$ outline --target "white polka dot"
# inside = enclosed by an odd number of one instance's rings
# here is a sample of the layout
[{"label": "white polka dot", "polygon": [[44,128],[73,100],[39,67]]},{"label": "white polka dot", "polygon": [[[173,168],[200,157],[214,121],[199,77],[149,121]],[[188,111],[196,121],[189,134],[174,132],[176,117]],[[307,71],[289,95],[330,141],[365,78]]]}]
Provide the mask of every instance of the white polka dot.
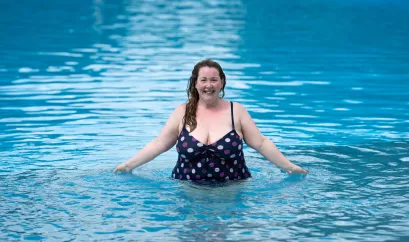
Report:
[{"label": "white polka dot", "polygon": [[239,144],[238,149],[241,149],[242,146],[240,145]]},{"label": "white polka dot", "polygon": [[187,150],[190,154],[191,152],[192,154],[193,150],[192,148],[188,148]]},{"label": "white polka dot", "polygon": [[203,145],[203,144],[199,142],[198,144],[197,142],[197,145],[198,147],[202,147]]},{"label": "white polka dot", "polygon": [[182,135],[181,141],[184,141],[185,137],[183,136]]},{"label": "white polka dot", "polygon": [[223,159],[221,162],[222,165],[225,165],[225,161]]},{"label": "white polka dot", "polygon": [[229,157],[231,158],[235,158],[235,156],[237,155],[233,154]]},{"label": "white polka dot", "polygon": [[239,153],[239,156],[241,156],[241,153]]},{"label": "white polka dot", "polygon": [[189,160],[187,159],[185,159],[185,162],[189,162]]},{"label": "white polka dot", "polygon": [[186,158],[186,157],[183,153],[181,156],[182,158]]},{"label": "white polka dot", "polygon": [[215,168],[215,172],[219,172],[221,170],[219,168]]},{"label": "white polka dot", "polygon": [[234,165],[237,165],[237,160],[235,160],[234,163]]},{"label": "white polka dot", "polygon": [[230,172],[232,173],[233,172],[233,168],[230,168]]},{"label": "white polka dot", "polygon": [[175,178],[175,174],[173,174],[173,178]]},{"label": "white polka dot", "polygon": [[186,176],[188,180],[190,180],[190,176],[188,175]]},{"label": "white polka dot", "polygon": [[246,172],[245,171],[244,167],[242,170],[242,173]]},{"label": "white polka dot", "polygon": [[179,173],[179,168],[177,168],[177,173]]},{"label": "white polka dot", "polygon": [[209,174],[206,176],[211,177],[212,177],[212,174]]},{"label": "white polka dot", "polygon": [[230,140],[231,139],[227,138],[226,137],[225,142],[230,142]]},{"label": "white polka dot", "polygon": [[197,165],[199,168],[203,165],[199,162]]},{"label": "white polka dot", "polygon": [[182,169],[184,167],[184,163],[182,163],[181,165]]},{"label": "white polka dot", "polygon": [[223,148],[222,144],[221,146],[220,144],[217,148],[217,149],[222,150]]},{"label": "white polka dot", "polygon": [[233,134],[235,133],[230,133],[231,136],[235,135]]},{"label": "white polka dot", "polygon": [[226,175],[225,180],[229,180],[229,177],[227,176]]},{"label": "white polka dot", "polygon": [[195,169],[192,169],[192,174],[195,174],[196,170],[195,172]]}]

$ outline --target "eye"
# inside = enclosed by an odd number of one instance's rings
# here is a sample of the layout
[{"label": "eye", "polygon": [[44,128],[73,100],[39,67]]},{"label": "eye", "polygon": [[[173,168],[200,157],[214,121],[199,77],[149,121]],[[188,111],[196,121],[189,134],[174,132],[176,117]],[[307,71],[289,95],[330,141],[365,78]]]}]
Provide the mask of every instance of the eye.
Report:
[{"label": "eye", "polygon": [[215,79],[212,79],[212,82],[217,82],[219,80]]}]

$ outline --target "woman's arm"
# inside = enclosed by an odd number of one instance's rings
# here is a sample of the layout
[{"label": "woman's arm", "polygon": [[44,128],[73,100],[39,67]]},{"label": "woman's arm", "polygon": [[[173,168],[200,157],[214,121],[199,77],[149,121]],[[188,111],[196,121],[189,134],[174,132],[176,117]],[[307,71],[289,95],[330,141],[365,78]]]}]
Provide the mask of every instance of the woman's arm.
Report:
[{"label": "woman's arm", "polygon": [[127,161],[119,165],[115,168],[113,172],[117,172],[124,171],[129,172],[138,167],[152,160],[159,155],[168,150],[174,146],[177,140],[178,134],[178,126],[184,115],[185,109],[185,103],[176,108],[170,116],[167,122],[158,137],[157,137],[145,146],[134,156]]},{"label": "woman's arm", "polygon": [[250,115],[245,108],[241,105],[237,103],[237,108],[239,115],[240,123],[244,139],[247,145],[259,152],[259,153],[269,161],[289,173],[307,174],[309,170],[304,170],[300,167],[290,162],[278,149],[272,141],[260,133],[260,132]]}]

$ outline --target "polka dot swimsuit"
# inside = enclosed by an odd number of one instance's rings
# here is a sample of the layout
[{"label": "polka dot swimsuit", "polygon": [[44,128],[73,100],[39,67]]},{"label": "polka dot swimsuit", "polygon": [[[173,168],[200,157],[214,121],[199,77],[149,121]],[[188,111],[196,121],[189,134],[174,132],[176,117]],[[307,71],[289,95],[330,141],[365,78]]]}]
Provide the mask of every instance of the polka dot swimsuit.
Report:
[{"label": "polka dot swimsuit", "polygon": [[234,127],[233,108],[233,104],[231,101],[231,113],[233,129],[230,131],[217,141],[211,144],[207,145],[200,142],[191,135],[186,128],[185,124],[178,138],[176,148],[179,155],[177,163],[172,172],[172,177],[177,179],[186,180],[231,180],[244,179],[252,176],[246,165],[242,148],[243,144],[242,139],[237,133]]}]

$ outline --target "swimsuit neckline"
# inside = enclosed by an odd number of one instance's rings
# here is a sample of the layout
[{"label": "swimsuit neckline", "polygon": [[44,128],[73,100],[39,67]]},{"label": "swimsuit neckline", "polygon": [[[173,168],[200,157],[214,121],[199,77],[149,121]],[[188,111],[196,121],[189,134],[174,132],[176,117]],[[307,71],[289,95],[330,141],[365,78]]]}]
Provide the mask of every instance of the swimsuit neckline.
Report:
[{"label": "swimsuit neckline", "polygon": [[238,135],[235,129],[233,129],[229,131],[224,135],[220,138],[214,142],[209,144],[206,144],[202,142],[193,136],[186,128],[187,127],[183,127],[184,130],[198,142],[202,144],[207,147],[208,146],[213,146],[211,145],[215,144],[220,141],[224,138],[229,134],[232,132],[239,136],[241,139],[240,135]]}]

